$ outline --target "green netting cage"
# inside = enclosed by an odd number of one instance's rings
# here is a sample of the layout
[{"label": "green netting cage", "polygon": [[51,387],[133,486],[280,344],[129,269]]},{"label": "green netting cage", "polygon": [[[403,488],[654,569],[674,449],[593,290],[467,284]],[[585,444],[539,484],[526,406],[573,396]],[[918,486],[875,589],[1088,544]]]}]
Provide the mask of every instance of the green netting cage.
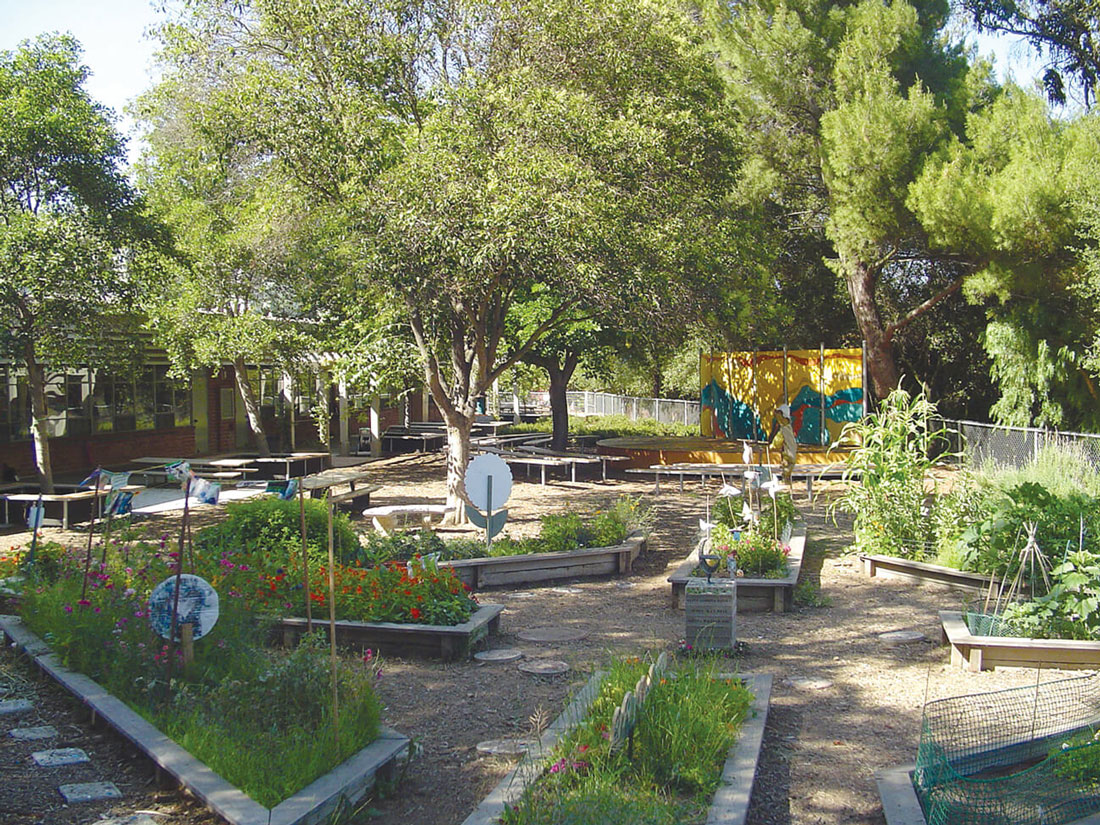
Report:
[{"label": "green netting cage", "polygon": [[990,693],[957,697],[927,703],[924,710],[914,783],[928,825],[1062,825],[1100,812],[1100,687],[1100,675],[1089,675]]}]

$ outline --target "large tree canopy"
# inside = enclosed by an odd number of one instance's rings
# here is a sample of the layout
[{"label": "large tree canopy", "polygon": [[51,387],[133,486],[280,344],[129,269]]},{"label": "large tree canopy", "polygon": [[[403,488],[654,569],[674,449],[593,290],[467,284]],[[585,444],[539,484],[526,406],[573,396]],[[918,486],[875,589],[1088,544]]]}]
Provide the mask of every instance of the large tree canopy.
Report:
[{"label": "large tree canopy", "polygon": [[[193,15],[165,30],[176,64],[213,72],[247,116],[247,131],[319,208],[345,213],[359,251],[362,281],[389,286],[401,299],[424,363],[425,378],[451,429],[450,498],[458,501],[476,399],[496,377],[554,329],[660,294],[674,294],[664,283],[705,276],[715,260],[736,264],[738,222],[724,198],[739,156],[721,82],[696,22],[665,3],[596,0],[578,4],[544,0],[516,4],[396,2],[382,7],[327,0],[301,10],[297,4],[267,0],[244,5],[206,1],[193,4]],[[506,341],[506,320],[515,305],[540,300],[547,314],[524,341]]]},{"label": "large tree canopy", "polygon": [[123,144],[113,124],[113,114],[91,99],[84,88],[88,72],[80,61],[80,47],[71,37],[43,36],[11,52],[0,52],[0,321],[2,354],[26,364],[32,414],[32,431],[38,476],[45,491],[53,489],[46,421],[44,361],[56,367],[84,364],[118,367],[135,343],[136,321],[132,311],[136,283],[132,269],[134,251],[153,236],[140,217],[140,204],[122,172]]}]

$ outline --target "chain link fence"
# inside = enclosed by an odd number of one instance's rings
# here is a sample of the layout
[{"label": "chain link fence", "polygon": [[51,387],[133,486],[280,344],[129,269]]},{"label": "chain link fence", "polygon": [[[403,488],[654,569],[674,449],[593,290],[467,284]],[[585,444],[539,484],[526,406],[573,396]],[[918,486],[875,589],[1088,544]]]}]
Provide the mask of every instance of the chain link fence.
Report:
[{"label": "chain link fence", "polygon": [[1045,447],[1052,446],[1066,447],[1076,450],[1100,471],[1100,434],[1066,432],[1033,428],[1004,426],[970,421],[937,418],[929,420],[930,428],[948,430],[949,451],[966,455],[973,466],[991,465],[1019,468],[1034,460]]},{"label": "chain link fence", "polygon": [[568,391],[567,396],[569,415],[622,415],[632,420],[653,419],[660,423],[676,424],[697,427],[700,419],[700,403],[696,401],[673,399],[646,398],[591,391]]}]

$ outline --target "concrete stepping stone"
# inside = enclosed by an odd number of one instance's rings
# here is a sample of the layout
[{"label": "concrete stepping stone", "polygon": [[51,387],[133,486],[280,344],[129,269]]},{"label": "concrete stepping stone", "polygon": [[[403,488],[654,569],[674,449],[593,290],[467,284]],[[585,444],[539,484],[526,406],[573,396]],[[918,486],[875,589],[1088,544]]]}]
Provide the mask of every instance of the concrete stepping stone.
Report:
[{"label": "concrete stepping stone", "polygon": [[570,667],[566,662],[555,660],[534,660],[523,663],[517,667],[520,671],[536,675],[542,675],[546,676],[563,674],[569,671]]},{"label": "concrete stepping stone", "polygon": [[522,599],[532,598],[534,594],[530,592],[521,591],[507,594],[494,594],[494,597]]},{"label": "concrete stepping stone", "polygon": [[523,756],[533,747],[538,746],[538,740],[530,738],[506,738],[482,741],[476,745],[476,749],[480,754],[517,757]]},{"label": "concrete stepping stone", "polygon": [[58,732],[54,726],[47,725],[25,728],[17,728],[10,731],[9,735],[15,739],[24,741],[48,739],[58,736]]},{"label": "concrete stepping stone", "polygon": [[107,799],[117,799],[122,797],[121,792],[115,784],[110,782],[92,782],[88,783],[64,784],[59,787],[59,791],[68,804],[97,801]]},{"label": "concrete stepping stone", "polygon": [[551,592],[570,595],[577,594],[583,592],[581,589],[572,587],[554,587],[550,588]]},{"label": "concrete stepping stone", "polygon": [[823,678],[792,676],[783,680],[785,684],[796,689],[815,690],[823,690],[833,686],[833,682]]},{"label": "concrete stepping stone", "polygon": [[33,703],[25,699],[9,699],[0,701],[0,715],[9,715],[28,712],[33,709]]},{"label": "concrete stepping stone", "polygon": [[36,752],[31,754],[33,760],[41,767],[54,767],[89,762],[91,758],[80,748],[62,748]]},{"label": "concrete stepping stone", "polygon": [[925,635],[917,631],[907,630],[897,630],[879,634],[878,638],[889,646],[893,647],[920,642],[926,641]]},{"label": "concrete stepping stone", "polygon": [[584,639],[589,635],[588,631],[575,628],[551,626],[522,631],[517,635],[522,641],[541,643],[548,643],[578,641]]},{"label": "concrete stepping stone", "polygon": [[[104,818],[92,824],[94,825],[160,825],[157,820],[146,814],[139,813],[121,817],[114,817]],[[165,822],[162,818],[161,823]]]},{"label": "concrete stepping stone", "polygon": [[474,659],[481,662],[490,663],[505,663],[520,660],[526,655],[521,651],[514,648],[499,648],[490,650],[480,651],[474,654]]}]

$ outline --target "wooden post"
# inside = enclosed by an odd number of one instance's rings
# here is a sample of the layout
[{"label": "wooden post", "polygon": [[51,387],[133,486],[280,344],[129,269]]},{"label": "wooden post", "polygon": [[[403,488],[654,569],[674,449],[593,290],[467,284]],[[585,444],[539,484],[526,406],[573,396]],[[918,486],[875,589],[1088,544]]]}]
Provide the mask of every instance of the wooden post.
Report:
[{"label": "wooden post", "polygon": [[192,477],[189,473],[184,485],[185,501],[178,549],[177,566],[170,625],[169,642],[170,647],[168,662],[168,683],[171,684],[176,648],[176,638],[178,627],[178,610],[182,573],[182,568],[186,528],[189,518],[189,501]]},{"label": "wooden post", "polygon": [[338,666],[336,640],[335,596],[333,506],[330,499],[330,489],[326,494],[326,501],[328,521],[328,553],[329,609],[331,668],[334,737],[335,747],[339,748],[338,677]]},{"label": "wooden post", "polygon": [[867,388],[867,364],[866,339],[861,342],[861,385],[863,416],[866,417],[869,411],[869,400]]},{"label": "wooden post", "polygon": [[95,491],[95,496],[92,503],[86,557],[86,561],[82,586],[81,600],[85,600],[86,598],[88,576],[90,571],[90,566],[92,550],[92,544],[96,519],[96,502],[98,501],[100,488],[100,481],[102,473],[101,468],[97,468]]},{"label": "wooden post", "polygon": [[304,506],[304,477],[298,477],[298,494],[300,514],[300,525],[302,552],[303,574],[303,582],[307,623],[307,632],[312,632],[311,598],[310,589],[310,584],[306,521]]},{"label": "wooden post", "polygon": [[183,663],[185,671],[189,671],[193,664],[194,660],[193,633],[193,625],[189,622],[185,622],[180,625],[180,630],[183,659]]},{"label": "wooden post", "polygon": [[381,455],[381,398],[377,395],[371,398],[369,411],[371,452],[372,457],[377,457]]}]

